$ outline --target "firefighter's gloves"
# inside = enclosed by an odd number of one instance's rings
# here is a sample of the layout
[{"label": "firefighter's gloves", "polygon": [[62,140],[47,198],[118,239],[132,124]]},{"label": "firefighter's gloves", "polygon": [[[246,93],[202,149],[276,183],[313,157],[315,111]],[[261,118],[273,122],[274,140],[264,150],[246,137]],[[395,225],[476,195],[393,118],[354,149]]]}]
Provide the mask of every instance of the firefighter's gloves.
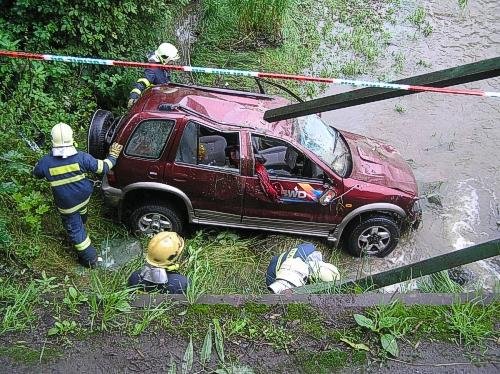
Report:
[{"label": "firefighter's gloves", "polygon": [[309,267],[302,259],[298,258],[292,258],[284,261],[281,265],[279,269],[276,274],[276,281],[269,285],[269,288],[273,293],[278,294],[290,288],[303,286],[306,282],[307,278],[309,274]]},{"label": "firefighter's gloves", "polygon": [[123,148],[123,145],[120,144],[116,142],[114,142],[111,146],[109,151],[109,155],[117,159]]},{"label": "firefighter's gloves", "polygon": [[134,105],[137,100],[138,99],[134,99],[132,98],[128,100],[127,107],[129,109]]}]

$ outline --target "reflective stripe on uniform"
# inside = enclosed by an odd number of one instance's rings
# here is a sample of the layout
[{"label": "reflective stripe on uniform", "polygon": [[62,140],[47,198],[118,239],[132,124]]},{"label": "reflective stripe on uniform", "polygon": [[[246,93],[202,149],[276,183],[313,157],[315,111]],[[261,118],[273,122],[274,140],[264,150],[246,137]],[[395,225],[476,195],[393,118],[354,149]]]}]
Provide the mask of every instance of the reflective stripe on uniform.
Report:
[{"label": "reflective stripe on uniform", "polygon": [[90,198],[90,197],[83,202],[71,208],[66,209],[58,208],[59,212],[63,214],[70,214],[75,212],[83,208],[89,202]]},{"label": "reflective stripe on uniform", "polygon": [[142,91],[136,88],[135,88],[131,90],[131,93],[135,93],[139,95],[143,94],[142,93]]},{"label": "reflective stripe on uniform", "polygon": [[82,251],[89,247],[91,243],[91,241],[88,235],[84,241],[80,243],[75,245],[75,247],[78,251]]},{"label": "reflective stripe on uniform", "polygon": [[99,174],[101,174],[103,171],[104,164],[102,160],[97,160],[97,169],[96,173]]},{"label": "reflective stripe on uniform", "polygon": [[137,83],[143,83],[146,87],[147,88],[151,86],[152,85],[148,79],[144,78],[141,78],[137,80]]},{"label": "reflective stripe on uniform", "polygon": [[54,176],[63,174],[71,172],[79,171],[80,167],[78,163],[72,163],[74,164],[70,164],[51,168],[49,168],[49,172],[51,176]]},{"label": "reflective stripe on uniform", "polygon": [[104,159],[103,161],[107,164],[109,169],[112,169],[113,168],[113,164],[112,161],[111,161],[108,159]]},{"label": "reflective stripe on uniform", "polygon": [[81,211],[80,209],[80,214],[87,214],[87,207],[83,208]]},{"label": "reflective stripe on uniform", "polygon": [[80,174],[75,176],[58,180],[52,181],[50,181],[50,185],[53,187],[59,186],[79,181],[86,178],[84,174]]},{"label": "reflective stripe on uniform", "polygon": [[294,257],[298,249],[299,248],[294,248],[290,250],[286,256],[286,258],[284,258],[287,252],[282,253],[279,257],[276,266],[276,271],[279,270],[283,262]]}]

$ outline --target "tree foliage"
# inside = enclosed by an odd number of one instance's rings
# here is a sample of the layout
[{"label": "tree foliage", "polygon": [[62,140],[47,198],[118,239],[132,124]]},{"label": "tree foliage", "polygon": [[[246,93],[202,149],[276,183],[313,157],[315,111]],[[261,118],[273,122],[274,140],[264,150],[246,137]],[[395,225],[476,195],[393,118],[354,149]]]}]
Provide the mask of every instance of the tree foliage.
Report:
[{"label": "tree foliage", "polygon": [[[50,192],[45,183],[34,180],[31,176],[31,167],[41,155],[28,147],[26,143],[41,135],[48,135],[52,126],[58,122],[66,122],[72,126],[82,149],[85,145],[86,133],[91,113],[99,106],[120,111],[125,102],[132,83],[141,72],[137,70],[102,66],[93,66],[0,58],[0,170],[0,222],[0,237],[9,238],[3,241],[0,250],[24,262],[29,262],[29,257],[39,253],[32,250],[37,244],[25,246],[22,237],[38,237],[47,221],[58,221],[57,214],[51,206]],[[3,1],[0,17],[0,49],[24,51],[40,53],[135,60],[143,61],[147,52],[153,50],[160,42],[172,39],[172,25],[177,12],[188,0],[182,0],[171,3],[161,0],[140,1],[136,0],[55,0],[50,2],[43,0],[18,0],[14,1]],[[42,151],[48,151],[50,144],[46,142],[42,145]],[[51,209],[47,211],[47,203]]]}]

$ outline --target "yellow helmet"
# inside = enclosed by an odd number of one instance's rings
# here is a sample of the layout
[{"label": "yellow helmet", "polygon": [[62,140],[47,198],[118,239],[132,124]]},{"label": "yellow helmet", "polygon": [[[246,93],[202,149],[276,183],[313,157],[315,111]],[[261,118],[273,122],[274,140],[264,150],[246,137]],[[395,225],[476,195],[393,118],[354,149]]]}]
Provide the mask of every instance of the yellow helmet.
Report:
[{"label": "yellow helmet", "polygon": [[175,61],[179,59],[179,56],[177,48],[173,45],[169,43],[162,43],[155,52],[155,54],[158,59],[162,64],[166,64],[171,61]]},{"label": "yellow helmet", "polygon": [[146,258],[146,262],[155,267],[170,268],[175,265],[181,254],[184,248],[184,240],[176,232],[164,231],[155,235],[149,242]]},{"label": "yellow helmet", "polygon": [[73,132],[70,126],[65,123],[59,123],[52,127],[51,131],[52,143],[53,147],[66,147],[74,145]]}]

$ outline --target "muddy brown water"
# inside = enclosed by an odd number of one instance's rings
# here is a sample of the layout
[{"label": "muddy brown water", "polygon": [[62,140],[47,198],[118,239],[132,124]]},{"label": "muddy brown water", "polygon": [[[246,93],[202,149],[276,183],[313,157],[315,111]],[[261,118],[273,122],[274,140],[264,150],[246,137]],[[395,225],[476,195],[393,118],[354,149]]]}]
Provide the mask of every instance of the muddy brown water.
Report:
[{"label": "muddy brown water", "polygon": [[[500,204],[500,99],[422,93],[324,113],[321,118],[341,129],[381,139],[395,146],[412,167],[418,183],[420,195],[431,195],[431,199],[423,199],[423,223],[419,229],[402,239],[397,249],[385,259],[354,259],[345,257],[345,265],[349,274],[373,273],[459,249],[469,245],[500,237]],[[463,11],[456,1],[433,0],[421,2],[427,11],[427,19],[434,31],[427,38],[421,35],[415,39],[409,37],[415,33],[407,21],[407,26],[397,26],[393,40],[384,59],[370,78],[389,70],[394,61],[391,52],[405,53],[405,69],[395,79],[424,73],[499,56],[500,52],[500,2],[496,0],[471,0]],[[468,266],[475,273],[486,288],[491,288],[500,278],[500,261],[498,257]],[[471,83],[460,87],[496,91],[500,91],[500,79],[496,78]],[[400,17],[405,17],[414,9],[414,5],[404,4]],[[331,86],[324,95],[330,95],[344,91],[337,86]],[[417,63],[421,60],[430,63],[430,68]],[[404,112],[395,111],[397,106],[403,108]]]}]

